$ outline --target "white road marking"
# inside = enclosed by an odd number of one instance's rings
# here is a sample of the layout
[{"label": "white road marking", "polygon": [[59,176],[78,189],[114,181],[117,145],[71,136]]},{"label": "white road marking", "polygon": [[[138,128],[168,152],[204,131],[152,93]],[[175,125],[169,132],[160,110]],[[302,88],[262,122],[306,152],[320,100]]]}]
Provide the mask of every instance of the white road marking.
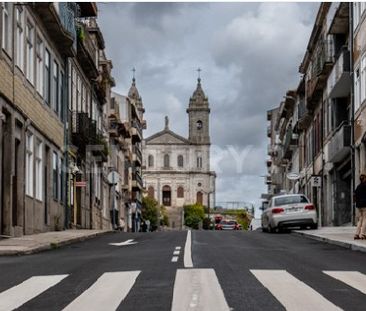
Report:
[{"label": "white road marking", "polygon": [[187,235],[184,251],[184,267],[188,268],[192,268],[193,266],[191,251],[191,230],[188,230]]},{"label": "white road marking", "polygon": [[34,298],[51,287],[55,285],[61,281],[69,275],[66,274],[64,275],[35,276],[26,280],[18,285],[11,288],[1,293],[0,294],[0,311],[7,311],[17,309],[28,301]]},{"label": "white road marking", "polygon": [[212,269],[190,269],[186,270],[182,269],[178,269],[176,275],[174,286],[174,290],[172,306],[172,311],[210,311],[215,310],[226,311],[230,310],[221,287],[218,281],[215,271]]},{"label": "white road marking", "polygon": [[177,250],[181,250],[181,247],[180,246],[176,246],[175,249]]},{"label": "white road marking", "polygon": [[177,256],[173,256],[171,260],[171,262],[177,262],[179,257]]},{"label": "white road marking", "polygon": [[120,304],[130,291],[141,271],[128,271],[126,272],[111,272],[105,273],[91,286],[65,308],[64,311],[83,311],[94,310],[113,311],[117,309]]},{"label": "white road marking", "polygon": [[263,284],[288,311],[312,311],[310,310],[325,311],[342,310],[342,309],[333,304],[313,289],[284,270],[250,270],[253,275]]},{"label": "white road marking", "polygon": [[118,246],[124,246],[136,244],[139,242],[132,242],[134,241],[133,239],[129,239],[129,240],[123,242],[117,243],[109,243],[109,245]]},{"label": "white road marking", "polygon": [[324,271],[322,272],[336,279],[341,281],[346,284],[358,290],[364,294],[366,294],[366,275],[356,271]]},{"label": "white road marking", "polygon": [[175,252],[174,250],[173,255],[179,255],[180,253],[180,251],[178,250],[176,251]]}]

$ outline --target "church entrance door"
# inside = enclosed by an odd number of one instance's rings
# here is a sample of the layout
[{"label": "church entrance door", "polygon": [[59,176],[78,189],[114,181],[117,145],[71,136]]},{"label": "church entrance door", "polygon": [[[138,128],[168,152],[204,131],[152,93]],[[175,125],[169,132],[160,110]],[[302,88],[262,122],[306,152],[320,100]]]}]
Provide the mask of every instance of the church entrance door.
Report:
[{"label": "church entrance door", "polygon": [[171,206],[171,190],[170,186],[164,186],[162,190],[162,194],[163,204],[165,206]]}]

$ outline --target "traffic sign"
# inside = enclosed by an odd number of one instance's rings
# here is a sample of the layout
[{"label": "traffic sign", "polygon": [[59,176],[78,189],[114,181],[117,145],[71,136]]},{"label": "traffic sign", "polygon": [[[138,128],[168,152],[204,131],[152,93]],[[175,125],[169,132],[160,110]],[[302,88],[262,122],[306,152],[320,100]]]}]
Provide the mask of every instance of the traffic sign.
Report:
[{"label": "traffic sign", "polygon": [[321,187],[322,183],[322,181],[321,176],[312,176],[311,179],[311,183],[312,187]]}]

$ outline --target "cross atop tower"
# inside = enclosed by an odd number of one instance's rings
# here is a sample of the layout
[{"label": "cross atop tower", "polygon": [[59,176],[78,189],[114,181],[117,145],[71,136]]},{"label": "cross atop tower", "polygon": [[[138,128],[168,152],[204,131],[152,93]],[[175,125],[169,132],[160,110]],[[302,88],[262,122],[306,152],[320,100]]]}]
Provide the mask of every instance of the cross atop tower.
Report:
[{"label": "cross atop tower", "polygon": [[200,80],[200,74],[202,70],[203,69],[199,68],[197,69],[198,75],[198,80]]},{"label": "cross atop tower", "polygon": [[134,66],[131,71],[133,72],[133,80],[135,80],[135,74],[136,70]]}]

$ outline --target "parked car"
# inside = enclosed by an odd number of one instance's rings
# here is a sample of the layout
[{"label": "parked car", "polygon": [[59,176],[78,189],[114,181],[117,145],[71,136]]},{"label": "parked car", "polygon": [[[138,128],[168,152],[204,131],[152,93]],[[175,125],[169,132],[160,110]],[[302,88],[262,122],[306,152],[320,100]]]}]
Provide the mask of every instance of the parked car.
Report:
[{"label": "parked car", "polygon": [[280,195],[272,197],[268,204],[268,208],[262,213],[261,219],[262,231],[275,232],[284,228],[289,228],[300,227],[302,230],[308,227],[315,229],[318,227],[317,212],[315,207],[304,194],[290,194],[288,195]]},{"label": "parked car", "polygon": [[216,230],[240,230],[242,229],[241,225],[236,222],[238,221],[230,220],[222,220],[220,223],[216,224],[215,229]]},{"label": "parked car", "polygon": [[257,218],[253,218],[250,223],[248,227],[249,230],[252,231],[256,230],[260,228],[261,228],[261,219]]}]

